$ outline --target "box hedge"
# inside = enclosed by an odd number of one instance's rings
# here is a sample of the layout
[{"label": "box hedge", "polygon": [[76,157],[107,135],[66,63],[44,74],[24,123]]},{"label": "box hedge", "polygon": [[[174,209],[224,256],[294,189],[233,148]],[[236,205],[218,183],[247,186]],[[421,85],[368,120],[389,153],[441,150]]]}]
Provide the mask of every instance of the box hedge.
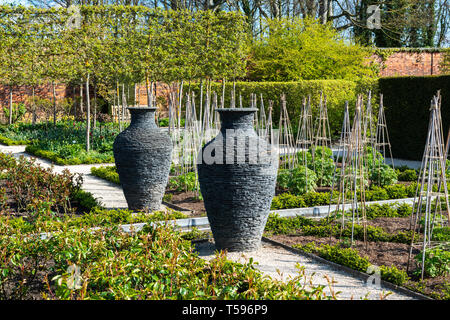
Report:
[{"label": "box hedge", "polygon": [[385,109],[386,119],[393,156],[397,158],[413,160],[421,160],[423,155],[427,134],[431,101],[437,90],[441,90],[442,101],[441,110],[444,134],[444,139],[446,139],[448,131],[448,124],[450,120],[450,75],[444,75],[442,76],[424,76],[392,77],[380,78],[378,84],[379,90],[383,95]]}]

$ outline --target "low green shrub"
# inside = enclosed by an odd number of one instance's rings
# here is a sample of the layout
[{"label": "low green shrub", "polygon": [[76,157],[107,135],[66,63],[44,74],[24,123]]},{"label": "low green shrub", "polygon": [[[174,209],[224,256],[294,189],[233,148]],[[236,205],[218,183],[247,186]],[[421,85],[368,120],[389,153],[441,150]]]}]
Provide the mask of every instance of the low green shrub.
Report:
[{"label": "low green shrub", "polygon": [[[331,246],[326,244],[317,245],[313,242],[305,245],[294,245],[294,247],[306,252],[315,254],[327,260],[331,261],[358,271],[366,273],[371,265],[367,257],[362,257],[356,249],[346,248],[342,248],[338,245]],[[382,279],[397,285],[403,285],[409,278],[407,274],[404,270],[400,270],[394,266],[383,266],[379,266]]]},{"label": "low green shrub", "polygon": [[435,227],[433,230],[432,235],[433,241],[437,241],[450,242],[450,227],[448,226],[446,227]]},{"label": "low green shrub", "polygon": [[[429,249],[425,251],[424,271],[424,275],[430,277],[445,276],[450,273],[450,251],[444,249],[439,247],[434,247],[436,248]],[[420,275],[422,269],[423,251],[414,257],[419,267],[415,272],[416,275]]]},{"label": "low green shrub", "polygon": [[389,185],[385,187],[385,189],[388,195],[389,199],[397,199],[406,198],[408,197],[408,193],[405,186],[403,185],[398,184],[396,185]]},{"label": "low green shrub", "polygon": [[296,216],[291,218],[287,218],[281,217],[277,214],[270,214],[266,224],[265,231],[274,234],[288,234],[294,232],[300,228],[305,226],[309,226],[314,225],[314,221],[310,219],[300,216]]},{"label": "low green shrub", "polygon": [[382,265],[378,268],[380,268],[381,276],[382,279],[393,284],[400,286],[406,283],[406,281],[410,279],[408,275],[405,270],[401,270],[394,266],[386,266]]},{"label": "low green shrub", "polygon": [[282,194],[274,197],[271,204],[271,209],[274,210],[284,209],[297,208],[305,207],[306,206],[302,196],[296,196],[289,193],[284,193]]},{"label": "low green shrub", "polygon": [[333,246],[327,244],[323,244],[318,246],[314,242],[304,245],[294,245],[294,247],[306,252],[316,254],[321,257],[325,259],[342,265],[350,268],[357,271],[366,272],[370,264],[367,257],[361,257],[356,249],[348,248],[342,248],[337,245]]},{"label": "low green shrub", "polygon": [[389,199],[389,196],[385,188],[378,186],[373,186],[370,190],[366,190],[365,193],[365,197],[366,201],[378,201],[385,200]]},{"label": "low green shrub", "polygon": [[416,170],[410,169],[406,169],[408,170],[401,171],[397,169],[398,179],[399,181],[403,181],[412,182],[417,181],[418,178]]},{"label": "low green shrub", "polygon": [[398,182],[398,177],[396,172],[392,167],[385,164],[381,164],[381,165],[374,167],[370,169],[370,180],[374,183],[379,186],[389,186],[394,184]]},{"label": "low green shrub", "polygon": [[291,194],[300,195],[312,191],[316,188],[317,175],[314,171],[306,167],[302,166],[299,166],[293,169],[280,169],[277,178],[277,183],[280,188],[290,192]]},{"label": "low green shrub", "polygon": [[169,189],[181,192],[184,191],[194,191],[196,190],[198,185],[197,181],[197,177],[195,172],[188,172],[188,173],[169,178],[168,187]]},{"label": "low green shrub", "polygon": [[32,140],[15,140],[5,137],[1,135],[0,136],[0,143],[6,145],[10,146],[15,145],[26,145],[32,143]]},{"label": "low green shrub", "polygon": [[104,166],[102,167],[93,167],[91,168],[91,172],[93,175],[109,181],[115,183],[120,184],[119,176],[116,170],[116,166]]}]

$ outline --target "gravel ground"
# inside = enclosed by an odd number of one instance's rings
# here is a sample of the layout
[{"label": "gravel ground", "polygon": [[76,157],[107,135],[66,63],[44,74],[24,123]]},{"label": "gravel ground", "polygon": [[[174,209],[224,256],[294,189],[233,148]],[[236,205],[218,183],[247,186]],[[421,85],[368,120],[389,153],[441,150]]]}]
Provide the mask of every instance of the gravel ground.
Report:
[{"label": "gravel ground", "polygon": [[[371,287],[367,286],[366,282],[350,274],[301,255],[293,253],[283,248],[275,246],[266,242],[262,242],[262,246],[256,251],[250,252],[235,252],[227,253],[227,257],[231,260],[242,263],[247,262],[252,257],[254,261],[258,263],[256,267],[264,273],[274,279],[286,281],[298,275],[297,264],[305,267],[305,272],[307,279],[313,283],[313,286],[322,285],[326,286],[325,292],[330,295],[332,289],[337,294],[337,300],[358,300],[363,299],[376,300],[380,300],[384,298],[388,300],[414,300],[414,298],[398,292],[393,292],[389,289],[382,287]],[[196,246],[199,256],[206,260],[209,260],[215,257],[215,251],[214,242],[200,242]],[[329,284],[329,280],[334,282],[331,290]],[[388,292],[392,293],[386,296]]]}]

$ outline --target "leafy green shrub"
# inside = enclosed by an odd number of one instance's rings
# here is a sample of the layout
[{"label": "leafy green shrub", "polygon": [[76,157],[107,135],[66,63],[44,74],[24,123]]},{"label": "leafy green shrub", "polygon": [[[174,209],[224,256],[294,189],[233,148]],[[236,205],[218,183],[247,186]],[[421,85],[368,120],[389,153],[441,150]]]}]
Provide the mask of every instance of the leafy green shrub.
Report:
[{"label": "leafy green shrub", "polygon": [[378,185],[383,186],[387,186],[392,185],[396,183],[398,179],[396,171],[391,167],[385,164],[382,164],[382,165],[372,168],[370,172],[370,179],[375,183]]},{"label": "leafy green shrub", "polygon": [[293,169],[283,169],[279,170],[277,177],[277,182],[279,187],[288,191],[293,194],[297,195],[307,193],[305,192],[313,191],[316,187],[317,176],[316,176],[315,172],[306,167],[302,166],[299,166]]},{"label": "leafy green shrub", "polygon": [[397,184],[398,185],[390,185],[385,187],[385,189],[389,197],[389,199],[396,199],[407,198],[408,196],[408,194],[405,186]]},{"label": "leafy green shrub", "polygon": [[[450,252],[438,247],[432,249],[426,250],[425,255],[424,271],[424,275],[431,277],[444,276],[450,273]],[[416,260],[419,266],[422,266],[423,252],[422,252],[415,256],[415,260]],[[415,272],[416,276],[421,274],[421,268],[418,268]]]},{"label": "leafy green shrub", "polygon": [[277,184],[281,189],[285,189],[286,191],[289,187],[289,183],[291,178],[291,173],[289,169],[279,169],[277,175]]},{"label": "leafy green shrub", "polygon": [[380,217],[396,217],[397,215],[397,210],[393,208],[390,204],[372,204],[374,205],[366,206],[365,211],[367,219],[374,219]]},{"label": "leafy green shrub", "polygon": [[279,18],[266,21],[268,29],[268,36],[258,40],[254,44],[252,50],[252,57],[249,62],[248,78],[253,81],[293,81],[301,79],[358,79],[363,76],[371,75],[375,77],[375,72],[366,61],[367,53],[364,48],[357,45],[345,43],[336,31],[328,25],[321,24],[316,20],[312,19],[288,18]]},{"label": "leafy green shrub", "polygon": [[101,206],[98,200],[94,198],[92,194],[81,189],[77,189],[79,190],[76,190],[71,194],[71,198],[78,203],[78,208],[84,212],[87,212],[97,207],[101,207]]},{"label": "leafy green shrub", "polygon": [[[24,103],[13,103],[12,106],[12,123],[14,123],[18,121],[23,117],[26,112],[26,108]],[[10,115],[10,109],[9,105],[3,107],[3,111],[6,119],[9,119]]]},{"label": "leafy green shrub", "polygon": [[433,241],[437,241],[448,242],[450,241],[450,227],[448,226],[446,227],[434,227],[432,235]]},{"label": "leafy green shrub", "polygon": [[382,187],[376,186],[372,186],[370,190],[366,190],[365,195],[366,202],[367,201],[375,201],[388,200],[389,198],[389,196],[386,190]]},{"label": "leafy green shrub", "polygon": [[[356,249],[346,248],[342,248],[338,245],[332,246],[325,244],[317,246],[314,242],[306,245],[293,245],[297,248],[306,252],[316,254],[323,258],[361,272],[367,272],[370,265],[368,258],[360,256],[360,255]],[[382,279],[397,285],[403,285],[409,278],[404,270],[400,270],[394,266],[385,266],[379,266]]]},{"label": "leafy green shrub", "polygon": [[[303,194],[303,199],[306,206],[306,207],[310,207],[328,205],[330,202],[330,193],[310,192]],[[335,194],[333,194],[333,199],[335,196]]]},{"label": "leafy green shrub", "polygon": [[180,175],[175,177],[171,177],[169,180],[168,186],[169,188],[180,192],[185,191],[195,191],[197,187],[197,177],[195,173],[196,172],[188,172],[188,173]]},{"label": "leafy green shrub", "polygon": [[[181,233],[174,231],[170,225],[146,226],[141,232],[125,233],[113,226],[94,231],[84,227],[70,228],[67,221],[62,223],[52,220],[46,223],[51,228],[54,223],[59,229],[51,237],[43,238],[36,237],[30,242],[30,234],[17,232],[10,223],[0,224],[0,259],[2,263],[0,267],[0,283],[5,290],[0,291],[0,299],[30,299],[36,292],[35,288],[40,288],[44,299],[186,299],[324,299],[322,287],[306,289],[298,284],[302,280],[300,276],[286,282],[271,280],[255,268],[253,262],[242,264],[228,261],[223,253],[218,253],[210,262],[200,258],[189,241],[184,240]],[[80,271],[79,283],[74,283],[73,266]],[[52,275],[48,279],[41,275]]]},{"label": "leafy green shrub", "polygon": [[399,169],[398,172],[398,180],[401,181],[408,181],[414,182],[412,181],[417,181],[418,178],[416,170],[410,169],[408,169],[402,172]]},{"label": "leafy green shrub", "polygon": [[289,234],[304,226],[314,225],[314,222],[313,220],[300,216],[298,216],[287,218],[280,217],[278,214],[270,214],[266,224],[265,231],[274,234]]},{"label": "leafy green shrub", "polygon": [[384,265],[380,266],[381,278],[384,280],[399,286],[403,285],[409,278],[405,270],[399,270],[397,267],[393,266],[382,266]]},{"label": "leafy green shrub", "polygon": [[10,146],[13,145],[26,145],[32,142],[31,140],[14,140],[0,135],[0,143],[3,144]]},{"label": "leafy green shrub", "polygon": [[302,197],[300,196],[293,195],[288,193],[284,193],[282,194],[274,197],[271,204],[271,209],[274,210],[284,209],[297,208],[305,207],[305,203]]},{"label": "leafy green shrub", "polygon": [[93,175],[109,181],[115,183],[120,184],[120,179],[115,166],[105,166],[101,167],[93,167],[91,168],[91,172]]},{"label": "leafy green shrub", "polygon": [[308,162],[308,167],[316,173],[317,177],[317,182],[318,186],[331,186],[333,182],[334,173],[335,169],[335,163],[334,163],[332,150],[329,148],[320,146],[313,149],[311,147],[308,152],[310,154],[314,153],[313,161]]},{"label": "leafy green shrub", "polygon": [[292,193],[297,194],[303,194],[307,192],[313,191],[316,187],[317,176],[316,176],[315,172],[303,166],[299,166],[291,170],[291,176],[288,184],[288,188]]},{"label": "leafy green shrub", "polygon": [[306,245],[295,245],[293,246],[307,252],[316,254],[325,259],[342,265],[350,268],[357,271],[366,272],[370,264],[367,257],[361,257],[356,249],[348,248],[342,248],[337,245],[331,246],[327,244],[323,244],[318,246],[313,242]]}]

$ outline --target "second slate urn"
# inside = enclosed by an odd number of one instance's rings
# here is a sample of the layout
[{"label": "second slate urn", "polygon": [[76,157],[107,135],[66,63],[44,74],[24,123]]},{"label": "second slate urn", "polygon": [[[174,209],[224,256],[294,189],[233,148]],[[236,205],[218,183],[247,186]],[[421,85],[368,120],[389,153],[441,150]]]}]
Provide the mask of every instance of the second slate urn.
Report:
[{"label": "second slate urn", "polygon": [[155,120],[155,114],[156,108],[142,107],[128,107],[131,115],[131,122],[128,128],[121,132],[115,139],[113,146],[116,167],[126,200],[130,210],[148,210],[152,211],[160,209],[163,197],[168,180],[171,165],[172,143],[169,135],[157,126]]},{"label": "second slate urn", "polygon": [[198,169],[199,181],[205,207],[217,250],[250,251],[255,250],[260,246],[262,235],[270,210],[271,202],[275,192],[278,162],[277,155],[269,144],[258,136],[253,126],[256,108],[215,109],[220,114],[221,124],[220,134],[203,147],[199,155]]}]

